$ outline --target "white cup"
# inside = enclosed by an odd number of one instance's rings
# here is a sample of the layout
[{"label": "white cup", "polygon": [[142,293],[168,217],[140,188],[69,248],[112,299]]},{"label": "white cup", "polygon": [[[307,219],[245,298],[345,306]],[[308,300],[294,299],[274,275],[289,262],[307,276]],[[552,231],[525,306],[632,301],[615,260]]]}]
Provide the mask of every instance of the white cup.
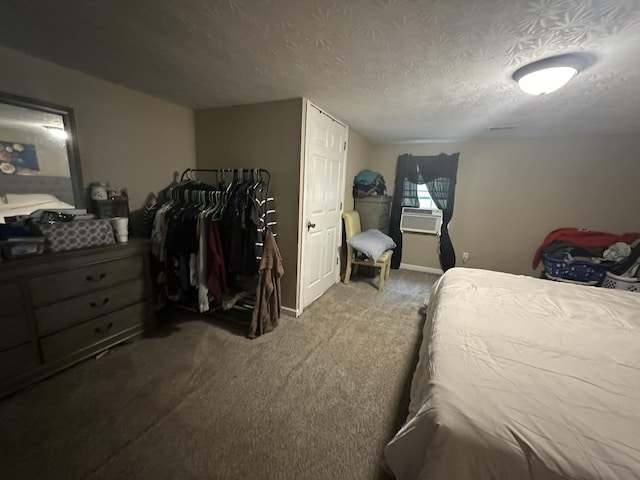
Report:
[{"label": "white cup", "polygon": [[111,219],[112,227],[116,236],[118,243],[127,243],[128,239],[128,225],[129,219],[126,217],[115,217]]}]

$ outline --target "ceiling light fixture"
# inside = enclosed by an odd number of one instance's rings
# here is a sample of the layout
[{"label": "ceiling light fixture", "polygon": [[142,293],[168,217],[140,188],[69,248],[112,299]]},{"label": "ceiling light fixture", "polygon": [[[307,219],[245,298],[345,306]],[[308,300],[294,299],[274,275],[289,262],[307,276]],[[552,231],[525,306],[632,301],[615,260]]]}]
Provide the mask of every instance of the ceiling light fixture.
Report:
[{"label": "ceiling light fixture", "polygon": [[576,74],[584,69],[589,63],[587,57],[577,54],[566,54],[543,59],[524,66],[515,71],[512,77],[518,84],[523,91],[532,95],[543,95],[557,90],[567,84]]}]

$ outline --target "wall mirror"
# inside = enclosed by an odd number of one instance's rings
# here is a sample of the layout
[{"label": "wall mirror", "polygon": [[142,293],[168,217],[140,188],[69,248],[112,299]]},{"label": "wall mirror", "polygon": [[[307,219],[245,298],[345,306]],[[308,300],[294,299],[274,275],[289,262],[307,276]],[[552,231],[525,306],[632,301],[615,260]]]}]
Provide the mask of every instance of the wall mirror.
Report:
[{"label": "wall mirror", "polygon": [[4,222],[5,216],[25,215],[39,209],[85,208],[85,204],[82,175],[77,146],[77,139],[72,109],[35,100],[0,92],[0,222]]}]

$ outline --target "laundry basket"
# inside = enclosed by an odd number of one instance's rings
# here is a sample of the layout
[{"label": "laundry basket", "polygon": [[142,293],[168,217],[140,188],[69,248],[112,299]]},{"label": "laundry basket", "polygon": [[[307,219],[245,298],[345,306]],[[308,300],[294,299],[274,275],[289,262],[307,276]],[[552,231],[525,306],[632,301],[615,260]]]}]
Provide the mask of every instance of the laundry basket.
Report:
[{"label": "laundry basket", "polygon": [[604,288],[624,290],[632,292],[640,292],[640,279],[632,277],[623,277],[607,272],[604,280],[602,286]]},{"label": "laundry basket", "polygon": [[608,262],[595,263],[567,258],[555,258],[543,253],[542,256],[546,277],[557,280],[568,280],[575,283],[581,283],[589,285],[599,285],[604,278],[607,271],[614,263]]}]

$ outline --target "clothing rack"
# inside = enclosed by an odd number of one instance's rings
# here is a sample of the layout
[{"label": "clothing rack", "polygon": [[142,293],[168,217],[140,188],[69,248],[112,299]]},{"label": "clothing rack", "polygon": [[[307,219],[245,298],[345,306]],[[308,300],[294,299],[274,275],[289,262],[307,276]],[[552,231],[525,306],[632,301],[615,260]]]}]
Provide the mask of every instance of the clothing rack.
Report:
[{"label": "clothing rack", "polygon": [[[185,310],[214,314],[218,318],[224,319],[249,321],[249,336],[253,338],[274,328],[280,315],[280,277],[283,272],[280,253],[275,242],[277,234],[275,202],[269,186],[271,175],[268,170],[259,168],[226,169],[208,169],[188,168],[181,174],[180,181],[169,189],[169,199],[156,212],[152,234],[152,251],[158,260],[162,288],[165,292],[167,302]],[[198,173],[215,174],[215,179],[203,180]],[[263,250],[268,253],[263,262]],[[273,308],[265,307],[269,301]]]},{"label": "clothing rack", "polygon": [[203,172],[221,174],[224,180],[224,174],[231,174],[235,177],[243,177],[248,174],[253,175],[255,180],[262,179],[262,175],[266,176],[266,181],[267,187],[270,187],[270,181],[271,175],[269,171],[261,168],[247,169],[227,169],[223,168],[219,169],[196,169],[188,168],[181,174],[181,182],[190,178],[191,173]]}]

